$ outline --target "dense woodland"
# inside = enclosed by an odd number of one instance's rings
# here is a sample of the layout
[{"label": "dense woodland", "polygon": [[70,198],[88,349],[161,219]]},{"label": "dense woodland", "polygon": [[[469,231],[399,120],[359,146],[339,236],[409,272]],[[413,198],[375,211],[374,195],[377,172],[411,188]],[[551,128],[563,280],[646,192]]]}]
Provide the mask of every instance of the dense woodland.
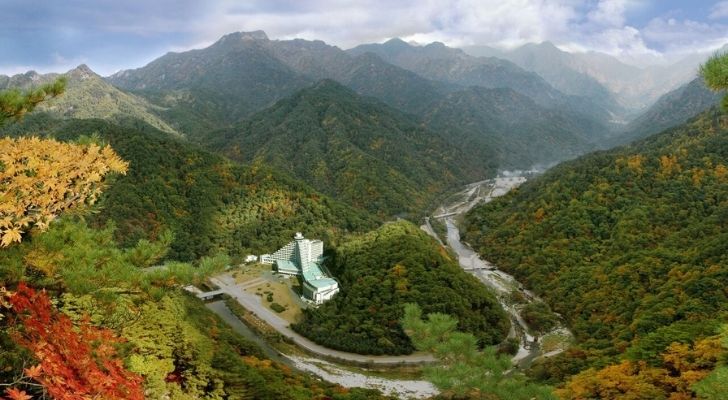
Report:
[{"label": "dense woodland", "polygon": [[286,243],[301,226],[306,226],[307,233],[334,243],[343,233],[374,228],[376,220],[370,216],[320,194],[300,183],[261,164],[244,167],[179,140],[138,121],[117,124],[100,120],[59,120],[43,115],[33,115],[18,125],[6,127],[4,133],[15,135],[39,134],[66,140],[76,139],[82,134],[95,134],[99,139],[112,145],[130,165],[128,174],[116,178],[101,201],[99,209],[90,218],[94,226],[103,226],[110,221],[114,222],[116,239],[123,245],[133,245],[140,239],[154,240],[169,230],[173,237],[169,259],[189,261],[207,255],[225,253],[235,257],[250,253],[259,254]]},{"label": "dense woodland", "polygon": [[[408,354],[416,350],[431,352],[438,361],[422,370],[447,399],[725,399],[728,366],[728,114],[713,108],[682,125],[625,147],[599,152],[560,165],[509,194],[468,213],[464,235],[486,258],[517,277],[547,302],[527,305],[521,314],[534,331],[547,331],[558,322],[550,310],[559,313],[576,336],[576,343],[562,354],[536,361],[526,376],[514,372],[508,358],[497,353],[509,330],[509,320],[490,290],[461,269],[453,255],[409,221],[383,222],[397,215],[414,219],[450,187],[506,167],[573,156],[608,136],[605,106],[559,92],[535,74],[500,59],[476,59],[438,43],[418,48],[394,41],[388,50],[426,52],[413,58],[381,53],[402,69],[370,53],[355,56],[317,41],[269,41],[262,32],[228,34],[206,50],[169,54],[141,69],[119,73],[107,80],[135,92],[118,90],[83,66],[69,72],[67,97],[48,102],[66,91],[66,80],[30,73],[2,80],[0,95],[0,314],[0,399],[121,399],[386,399],[376,390],[344,389],[270,360],[181,287],[198,284],[249,254],[279,248],[298,230],[328,242],[326,266],[341,284],[341,293],[319,307],[310,307],[293,329],[330,348],[366,354]],[[709,105],[716,99],[701,86],[692,86],[668,98],[654,117],[668,125]],[[726,89],[726,57],[714,57],[700,70],[710,90]],[[499,111],[501,119],[482,117]],[[326,78],[344,80],[349,88]]]},{"label": "dense woodland", "polygon": [[450,314],[459,320],[458,328],[475,336],[480,346],[497,344],[504,339],[509,327],[509,321],[492,293],[473,277],[462,270],[454,259],[430,237],[410,222],[401,221],[387,224],[376,230],[342,243],[330,257],[327,264],[340,283],[342,292],[318,308],[305,310],[303,321],[293,326],[298,332],[327,347],[366,354],[408,354],[415,349],[399,323],[406,303],[416,303],[427,313],[437,312]]},{"label": "dense woodland", "polygon": [[655,367],[667,367],[664,354],[674,342],[690,345],[715,334],[728,315],[728,294],[725,283],[728,277],[728,115],[713,109],[680,126],[626,147],[592,154],[556,167],[505,197],[472,210],[467,217],[467,240],[475,245],[484,256],[515,276],[544,297],[553,309],[564,316],[577,337],[578,344],[566,353],[535,367],[533,372],[542,378],[557,381],[590,366],[600,367],[623,360],[646,363]]},{"label": "dense woodland", "polygon": [[[128,173],[128,164],[97,137],[81,137],[77,143],[61,143],[52,139],[25,138],[0,140],[1,160],[0,177],[6,196],[2,204],[2,251],[0,255],[0,345],[0,378],[4,395],[13,400],[37,398],[122,399],[164,398],[177,399],[381,399],[379,392],[368,390],[349,390],[327,384],[264,358],[256,346],[237,335],[198,300],[182,291],[180,285],[200,282],[208,276],[225,268],[231,262],[227,256],[203,257],[193,264],[171,261],[158,268],[144,269],[158,264],[170,250],[171,236],[163,233],[156,241],[140,240],[132,247],[120,247],[115,240],[113,223],[102,229],[90,227],[86,220],[111,176]],[[17,96],[18,107],[4,114],[5,119],[17,117],[29,109],[21,104],[28,101]]]},{"label": "dense woodland", "polygon": [[324,80],[258,113],[232,129],[211,132],[201,138],[201,142],[235,160],[243,162],[261,162],[286,172],[322,192],[353,206],[384,216],[418,214],[430,206],[433,198],[457,184],[480,178],[490,170],[480,162],[463,154],[450,142],[436,132],[425,129],[410,117],[373,99],[363,97],[334,81]]}]

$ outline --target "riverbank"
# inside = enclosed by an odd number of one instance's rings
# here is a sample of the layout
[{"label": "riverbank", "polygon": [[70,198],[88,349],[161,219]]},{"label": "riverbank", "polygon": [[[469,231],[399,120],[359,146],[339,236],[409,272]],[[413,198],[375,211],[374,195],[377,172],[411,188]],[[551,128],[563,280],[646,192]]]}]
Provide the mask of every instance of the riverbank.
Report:
[{"label": "riverbank", "polygon": [[[444,219],[447,229],[447,244],[458,257],[460,266],[494,291],[502,307],[510,315],[512,327],[508,338],[518,338],[520,347],[512,359],[513,363],[521,368],[527,368],[535,359],[557,355],[567,348],[574,335],[562,324],[558,324],[547,332],[542,332],[540,341],[533,335],[521,314],[521,310],[524,306],[541,300],[531,292],[527,290],[512,276],[500,270],[494,265],[483,259],[466,243],[462,241],[455,219],[465,214],[476,205],[482,202],[488,202],[497,197],[504,195],[525,182],[527,177],[520,175],[512,175],[474,183],[449,198],[450,203],[440,207],[432,218]],[[541,344],[546,340],[550,344],[545,351],[541,351]],[[513,302],[514,297],[521,299],[520,303]],[[561,340],[549,340],[557,337]]]},{"label": "riverbank", "polygon": [[287,365],[297,370],[315,375],[326,381],[337,384],[347,388],[360,387],[378,390],[388,395],[395,395],[403,399],[419,399],[432,397],[440,392],[428,381],[412,379],[395,379],[379,376],[376,371],[371,371],[338,365],[333,362],[313,357],[296,354],[284,354],[274,347],[241,321],[226,305],[224,301],[217,301],[207,304],[207,307],[219,316],[238,333],[257,344],[270,359]]}]

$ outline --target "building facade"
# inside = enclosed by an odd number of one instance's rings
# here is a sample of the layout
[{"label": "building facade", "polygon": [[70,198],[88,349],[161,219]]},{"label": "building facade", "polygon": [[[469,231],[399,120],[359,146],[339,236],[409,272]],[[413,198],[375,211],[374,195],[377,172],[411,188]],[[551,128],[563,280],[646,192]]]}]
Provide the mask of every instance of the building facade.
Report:
[{"label": "building facade", "polygon": [[294,240],[272,254],[265,254],[261,256],[261,263],[273,264],[276,271],[282,274],[301,277],[303,297],[315,303],[320,304],[332,298],[339,290],[338,282],[324,273],[321,266],[323,259],[323,242],[319,240],[308,240],[299,231],[294,237]]}]

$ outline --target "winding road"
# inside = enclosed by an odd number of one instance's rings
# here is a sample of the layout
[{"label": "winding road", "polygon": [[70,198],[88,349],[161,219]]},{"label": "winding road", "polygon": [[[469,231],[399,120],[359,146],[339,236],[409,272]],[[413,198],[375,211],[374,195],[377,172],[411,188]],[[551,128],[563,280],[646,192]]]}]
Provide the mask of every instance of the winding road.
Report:
[{"label": "winding road", "polygon": [[380,365],[407,365],[433,362],[434,358],[430,354],[420,353],[414,353],[410,355],[394,356],[387,356],[365,355],[340,351],[328,348],[318,344],[293,331],[289,326],[289,322],[274,313],[263,305],[259,296],[245,291],[240,285],[236,284],[235,279],[228,273],[211,278],[212,282],[221,290],[235,299],[244,307],[255,314],[282,335],[290,339],[303,349],[310,353],[327,359],[359,364]]}]

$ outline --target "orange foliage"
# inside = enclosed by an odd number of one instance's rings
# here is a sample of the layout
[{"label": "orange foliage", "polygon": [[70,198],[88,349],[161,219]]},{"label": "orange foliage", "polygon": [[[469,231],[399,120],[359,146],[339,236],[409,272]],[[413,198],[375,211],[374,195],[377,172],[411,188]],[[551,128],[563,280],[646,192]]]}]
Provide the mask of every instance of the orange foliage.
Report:
[{"label": "orange foliage", "polygon": [[[125,369],[121,360],[117,357],[115,345],[123,341],[110,330],[94,327],[86,322],[76,327],[67,316],[55,310],[45,292],[36,292],[22,283],[9,300],[16,316],[12,322],[18,327],[14,337],[18,343],[30,350],[39,361],[38,365],[25,369],[25,375],[39,382],[51,397],[62,400],[80,400],[95,399],[118,400],[139,400],[144,399],[141,377]],[[5,391],[11,399],[24,399],[18,390],[14,392]]]},{"label": "orange foliage", "polygon": [[692,399],[696,398],[690,387],[694,383],[706,377],[715,366],[722,352],[722,348],[719,339],[714,337],[702,340],[693,345],[674,343],[668,347],[662,357],[664,365],[660,368],[650,366],[643,362],[623,361],[619,364],[609,366],[599,370],[590,369],[575,376],[562,388],[557,389],[556,393],[561,399],[574,400],[599,399],[608,400],[613,399],[636,400],[662,398],[674,400]]},{"label": "orange foliage", "polygon": [[1,138],[0,143],[0,246],[5,247],[21,240],[23,233],[33,227],[44,230],[48,225],[61,211],[84,204],[91,204],[95,202],[103,188],[104,177],[110,172],[125,173],[128,166],[109,146],[103,147],[93,144],[85,146],[35,138]]}]

